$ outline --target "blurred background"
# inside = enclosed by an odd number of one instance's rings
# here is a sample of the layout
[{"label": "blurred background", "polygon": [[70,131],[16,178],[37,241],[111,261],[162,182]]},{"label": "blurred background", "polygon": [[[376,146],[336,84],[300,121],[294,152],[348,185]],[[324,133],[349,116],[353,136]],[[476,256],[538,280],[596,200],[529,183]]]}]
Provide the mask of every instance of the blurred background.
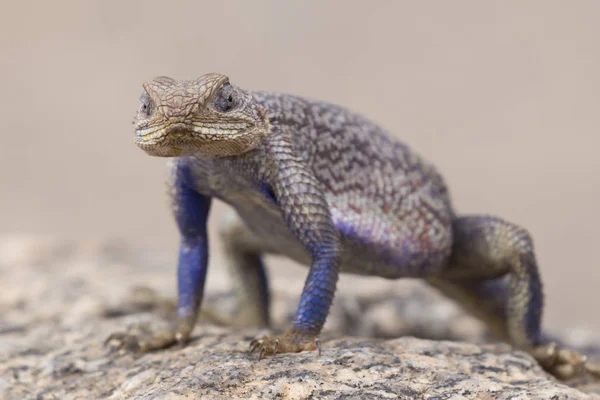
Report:
[{"label": "blurred background", "polygon": [[[178,236],[167,206],[164,190],[165,160],[149,157],[134,146],[131,122],[138,107],[142,82],[160,74],[188,80],[210,71],[226,72],[233,83],[245,88],[289,92],[338,103],[360,112],[384,126],[438,166],[449,183],[457,210],[466,213],[493,213],[527,227],[533,235],[547,293],[546,325],[552,329],[579,326],[600,329],[600,270],[597,255],[600,239],[600,159],[597,155],[600,142],[600,2],[593,0],[566,3],[561,1],[497,2],[464,1],[442,2],[275,1],[56,1],[50,2],[4,2],[0,7],[0,111],[3,125],[0,140],[0,235],[42,235],[71,238],[113,238],[165,249],[173,254],[173,269],[165,273],[173,277]],[[221,204],[212,211],[211,228],[213,232],[225,207]],[[213,270],[221,259],[218,242],[213,234]],[[272,272],[282,262],[270,262]]]}]

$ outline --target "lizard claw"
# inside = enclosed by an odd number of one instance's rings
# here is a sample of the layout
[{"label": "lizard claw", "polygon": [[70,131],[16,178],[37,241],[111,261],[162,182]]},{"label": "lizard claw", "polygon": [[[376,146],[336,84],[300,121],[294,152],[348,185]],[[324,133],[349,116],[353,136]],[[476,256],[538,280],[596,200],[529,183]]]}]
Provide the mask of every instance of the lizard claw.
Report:
[{"label": "lizard claw", "polygon": [[110,335],[104,342],[104,347],[109,347],[111,353],[117,352],[121,354],[128,353],[139,354],[147,352],[150,350],[149,342],[140,336],[133,334],[129,334],[125,332],[117,332]]},{"label": "lizard claw", "polygon": [[256,339],[255,339],[251,341],[249,347],[250,354],[254,353],[255,350],[260,346],[261,346],[261,341]]},{"label": "lizard claw", "polygon": [[130,335],[124,332],[117,332],[110,335],[103,343],[104,347],[110,347],[111,352],[119,351],[120,352],[124,352],[139,353],[143,346],[145,344],[134,335]]},{"label": "lizard claw", "polygon": [[553,342],[533,348],[532,354],[541,366],[557,378],[561,380],[568,380],[583,375],[586,371],[595,376],[600,377],[600,365],[587,362],[587,357],[579,352],[571,349],[561,347]]},{"label": "lizard claw", "polygon": [[259,353],[258,360],[259,361],[264,357],[265,353],[275,355],[277,352],[279,344],[279,339],[274,340],[272,352],[267,352],[267,348],[262,339],[255,339],[251,341],[250,346],[250,354],[252,354],[258,349],[259,349]]},{"label": "lizard claw", "polygon": [[184,337],[188,337],[174,329],[168,329],[158,330],[154,332],[146,326],[138,326],[131,328],[129,332],[117,332],[110,335],[104,342],[104,347],[110,347],[111,352],[118,352],[122,354],[128,352],[138,354],[144,353],[169,347],[177,343],[184,342]]},{"label": "lizard claw", "polygon": [[265,355],[274,355],[278,353],[295,353],[307,350],[318,350],[318,354],[321,355],[321,341],[312,334],[300,331],[296,329],[290,329],[281,336],[279,337],[265,336],[259,339],[255,339],[250,342],[250,354],[254,353],[259,348],[259,362]]}]

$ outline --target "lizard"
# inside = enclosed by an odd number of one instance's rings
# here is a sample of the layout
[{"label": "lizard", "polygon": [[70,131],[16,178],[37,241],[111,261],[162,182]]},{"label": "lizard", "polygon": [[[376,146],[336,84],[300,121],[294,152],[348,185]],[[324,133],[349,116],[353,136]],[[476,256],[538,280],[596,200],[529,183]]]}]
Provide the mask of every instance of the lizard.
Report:
[{"label": "lizard", "polygon": [[525,228],[493,215],[458,215],[454,210],[446,183],[434,165],[368,118],[338,105],[288,94],[246,90],[230,83],[228,75],[210,72],[194,80],[176,80],[164,75],[145,82],[134,124],[136,145],[148,155],[169,158],[168,190],[173,214],[180,233],[177,316],[170,328],[138,335],[119,331],[108,338],[120,348],[146,352],[188,342],[200,312],[209,258],[207,223],[213,198],[229,204],[235,211],[224,223],[221,233],[239,307],[234,319],[240,326],[269,327],[269,286],[262,255],[279,254],[310,267],[292,326],[280,335],[268,335],[252,340],[249,347],[263,357],[280,353],[321,350],[320,334],[336,292],[336,285],[340,272],[388,279],[419,278],[453,299],[484,322],[500,338],[532,355],[544,369],[562,380],[587,373],[598,374],[599,366],[588,362],[584,354],[551,340],[540,330],[545,296],[531,236]]}]

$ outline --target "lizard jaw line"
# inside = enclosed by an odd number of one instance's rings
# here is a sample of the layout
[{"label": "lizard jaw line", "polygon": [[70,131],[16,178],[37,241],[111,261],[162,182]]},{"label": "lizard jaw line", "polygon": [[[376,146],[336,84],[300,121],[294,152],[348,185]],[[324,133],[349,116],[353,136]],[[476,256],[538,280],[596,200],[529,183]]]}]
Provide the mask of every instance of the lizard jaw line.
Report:
[{"label": "lizard jaw line", "polygon": [[236,140],[247,133],[243,130],[217,128],[213,126],[199,125],[184,125],[179,123],[158,127],[153,127],[138,129],[136,131],[135,141],[137,145],[147,150],[151,147],[168,147],[171,142],[177,143],[183,139],[187,142],[192,142],[196,139],[204,143],[218,141]]},{"label": "lizard jaw line", "polygon": [[[204,125],[196,124],[183,127],[178,124],[172,124],[161,127],[152,127],[136,130],[136,138],[146,141],[161,136],[177,136],[181,135],[182,131],[188,131],[194,134],[199,134],[204,136],[211,135],[232,135],[232,138],[238,137],[246,131],[247,131],[247,125],[242,123],[238,124],[223,125],[213,124]],[[177,126],[176,132],[168,132],[171,128]]]},{"label": "lizard jaw line", "polygon": [[141,143],[148,144],[152,144],[151,141],[155,143],[159,142],[167,136],[166,131],[166,127],[149,127],[151,128],[140,129],[136,129],[136,134],[135,138],[136,142]]},{"label": "lizard jaw line", "polygon": [[203,135],[234,135],[233,138],[235,138],[241,131],[237,129],[231,129],[218,127],[206,126],[197,125],[193,125],[192,130],[195,133]]}]

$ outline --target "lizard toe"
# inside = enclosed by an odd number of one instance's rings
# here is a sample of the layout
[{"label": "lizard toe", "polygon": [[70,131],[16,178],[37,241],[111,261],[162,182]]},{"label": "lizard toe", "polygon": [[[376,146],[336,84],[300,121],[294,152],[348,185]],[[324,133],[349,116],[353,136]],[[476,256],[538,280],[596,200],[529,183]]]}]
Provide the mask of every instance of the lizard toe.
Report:
[{"label": "lizard toe", "polygon": [[553,342],[535,347],[531,353],[541,366],[557,378],[563,380],[567,380],[581,375],[591,367],[593,371],[594,365],[588,366],[587,357],[578,351],[562,347]]},{"label": "lizard toe", "polygon": [[311,351],[318,350],[319,356],[321,353],[321,343],[316,334],[304,332],[297,329],[289,329],[280,336],[273,336],[267,335],[259,339],[255,339],[250,342],[250,353],[252,354],[258,351],[259,361],[265,356],[274,355],[278,353],[297,353],[303,351]]},{"label": "lizard toe", "polygon": [[112,353],[117,352],[121,354],[128,353],[134,353],[138,354],[166,348],[178,343],[180,335],[176,330],[166,329],[154,331],[145,325],[140,325],[132,328],[126,332],[117,332],[110,335],[104,342],[104,346],[109,348]]}]

